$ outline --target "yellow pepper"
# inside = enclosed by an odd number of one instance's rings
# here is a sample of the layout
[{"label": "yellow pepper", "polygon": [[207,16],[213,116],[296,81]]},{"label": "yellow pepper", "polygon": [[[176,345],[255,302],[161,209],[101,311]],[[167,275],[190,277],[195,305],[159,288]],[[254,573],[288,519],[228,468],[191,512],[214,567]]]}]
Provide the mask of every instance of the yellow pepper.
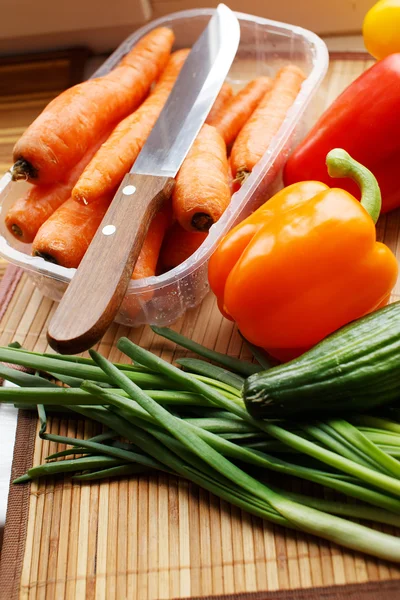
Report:
[{"label": "yellow pepper", "polygon": [[400,52],[400,0],[379,0],[369,11],[366,15],[363,24],[363,34],[365,47],[371,55],[380,60],[391,54]]},{"label": "yellow pepper", "polygon": [[223,238],[210,260],[208,273],[210,286],[217,297],[220,309],[226,317],[236,321],[239,330],[248,341],[267,350],[271,355],[283,361],[296,357],[344,325],[386,304],[397,279],[398,269],[396,258],[388,247],[376,241],[375,224],[378,218],[381,204],[379,185],[371,172],[354,160],[343,149],[334,149],[326,156],[330,177],[350,177],[360,186],[362,197],[361,203],[347,192],[316,181],[302,181],[286,187],[234,228]]}]

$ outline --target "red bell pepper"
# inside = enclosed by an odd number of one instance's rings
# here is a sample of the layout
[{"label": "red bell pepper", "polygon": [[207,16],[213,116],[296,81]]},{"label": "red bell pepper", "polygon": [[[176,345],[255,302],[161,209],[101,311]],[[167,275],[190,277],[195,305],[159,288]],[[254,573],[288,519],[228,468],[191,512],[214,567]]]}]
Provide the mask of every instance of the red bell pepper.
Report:
[{"label": "red bell pepper", "polygon": [[[325,163],[325,158],[329,151],[337,147],[343,148],[372,172],[378,180],[382,196],[382,212],[386,212],[400,206],[399,166],[400,162],[400,53],[393,54],[378,62],[365,72],[348,87],[324,113],[303,141],[295,150],[287,162],[284,173],[285,186],[305,180],[316,180],[331,185],[331,180],[327,174]],[[355,184],[347,179],[339,179],[334,183],[360,199],[360,194]]]}]

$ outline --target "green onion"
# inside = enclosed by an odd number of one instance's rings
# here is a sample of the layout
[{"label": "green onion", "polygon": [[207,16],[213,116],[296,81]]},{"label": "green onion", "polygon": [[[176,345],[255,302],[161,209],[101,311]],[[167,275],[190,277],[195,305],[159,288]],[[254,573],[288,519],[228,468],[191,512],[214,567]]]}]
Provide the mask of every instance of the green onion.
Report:
[{"label": "green onion", "polygon": [[43,404],[38,404],[37,407],[38,416],[40,423],[41,427],[40,425],[39,436],[43,437],[47,427],[47,418],[45,410]]},{"label": "green onion", "polygon": [[293,448],[320,460],[325,463],[344,472],[354,476],[371,485],[375,486],[395,495],[400,497],[400,481],[389,476],[358,464],[342,456],[340,456],[292,433],[271,423],[265,426],[265,430],[278,439]]},{"label": "green onion", "polygon": [[0,364],[0,377],[10,382],[23,387],[29,386],[30,387],[36,387],[40,388],[49,387],[55,387],[55,384],[43,378],[36,377],[35,375],[23,372],[12,368],[2,364]]},{"label": "green onion", "polygon": [[[44,354],[34,353],[40,356],[60,360],[72,363],[79,364],[95,366],[95,362],[91,358],[87,357],[83,357],[74,355],[63,355],[51,353],[42,353]],[[132,365],[120,363],[114,363],[116,367],[120,369],[125,371],[142,372],[149,372],[147,368],[139,365]]]},{"label": "green onion", "polygon": [[88,439],[87,441],[95,442],[100,443],[107,441],[112,440],[116,437],[116,435],[114,431],[108,430],[110,431],[105,431],[99,434]]},{"label": "green onion", "polygon": [[207,431],[210,431],[216,433],[234,432],[247,433],[249,432],[254,433],[255,430],[248,424],[242,421],[238,421],[230,419],[214,418],[188,418],[184,419],[186,423],[190,423]]},{"label": "green onion", "polygon": [[146,410],[173,436],[185,445],[192,452],[220,474],[248,492],[269,504],[282,516],[289,520],[293,525],[307,532],[316,534],[351,548],[369,552],[376,556],[394,559],[400,561],[400,542],[392,536],[375,531],[362,526],[299,504],[278,494],[237,467],[200,438],[187,424],[172,415],[153,400],[108,361],[92,349],[89,354],[113,381],[123,389]]},{"label": "green onion", "polygon": [[[109,383],[109,381],[104,373],[97,367],[79,363],[74,363],[53,358],[44,357],[40,355],[33,354],[18,350],[6,348],[0,348],[0,362],[5,362],[25,366],[40,371],[81,378],[81,379],[97,381]],[[139,371],[126,371],[127,377],[131,378],[144,387],[167,389],[171,387],[171,383],[167,379],[151,373]]]},{"label": "green onion", "polygon": [[210,377],[210,378],[218,380],[231,386],[240,391],[244,383],[244,378],[230,371],[198,359],[188,358],[176,359],[176,363],[183,367],[190,372]]},{"label": "green onion", "polygon": [[52,388],[12,388],[4,387],[0,388],[0,403],[17,403],[22,406],[25,402],[28,405],[33,403],[46,405],[47,404],[55,405],[58,401],[61,405],[88,404],[99,404],[99,400],[80,389],[72,388],[63,388],[56,386]]},{"label": "green onion", "polygon": [[[64,460],[47,463],[33,467],[28,470],[27,475],[30,479],[35,479],[39,477],[71,472],[82,471],[86,470],[104,468],[112,466],[118,466],[127,462],[127,461],[118,459],[108,456],[92,456],[79,459]],[[21,478],[16,478],[13,483],[22,483]]]},{"label": "green onion", "polygon": [[[318,425],[305,425],[304,430],[305,432],[336,453],[348,459],[366,467],[371,468],[375,470],[379,470],[379,465],[369,456],[364,454],[357,446],[353,446],[350,444],[338,434],[326,423],[318,423]],[[383,470],[387,473],[386,469]]]},{"label": "green onion", "polygon": [[[80,482],[140,473],[147,469],[155,469],[182,476],[253,514],[288,527],[312,533],[354,549],[400,562],[400,544],[398,539],[341,517],[370,520],[397,526],[400,521],[400,463],[393,457],[400,455],[400,424],[370,415],[352,418],[352,423],[339,419],[300,424],[254,420],[246,411],[239,393],[247,368],[259,370],[257,366],[205,349],[170,330],[161,330],[168,337],[222,366],[191,358],[178,361],[192,374],[179,369],[122,338],[117,345],[140,367],[114,365],[92,350],[90,358],[45,356],[20,349],[0,348],[0,360],[27,366],[39,372],[33,375],[4,367],[5,376],[25,389],[0,389],[0,400],[25,407],[38,406],[41,423],[41,435],[44,439],[73,446],[49,456],[46,460],[83,453],[79,458],[50,462],[34,467],[15,481],[20,483],[39,477],[70,473]],[[46,433],[46,412],[56,406],[80,414],[106,426],[109,431],[86,440]],[[330,501],[276,489],[262,482],[264,469],[311,481],[367,503],[362,505]],[[47,372],[70,387],[61,387],[37,375]],[[277,453],[286,452],[287,461],[259,449]]]},{"label": "green onion", "polygon": [[267,356],[267,355],[263,349],[259,347],[252,344],[242,336],[242,337],[246,344],[249,348],[253,356],[262,367],[263,370],[267,370],[279,363],[273,359]]},{"label": "green onion", "polygon": [[[46,457],[46,460],[49,460],[69,455],[70,454],[84,454],[88,453],[86,448],[82,448],[82,446],[76,446],[73,448],[64,450],[50,455]],[[87,441],[100,443],[101,442],[108,441],[116,437],[116,433],[112,431],[107,431],[88,439]],[[78,440],[79,444],[82,440]]]},{"label": "green onion", "polygon": [[239,398],[240,399],[238,403],[242,405],[241,395],[239,391],[234,387],[216,379],[203,375],[196,374],[192,374],[192,377],[199,381],[203,382],[218,390],[230,399],[237,402]]},{"label": "green onion", "polygon": [[168,328],[163,328],[152,326],[152,330],[157,334],[191,351],[231,370],[246,377],[264,369],[261,366],[234,358],[204,347],[203,346]]},{"label": "green onion", "polygon": [[335,419],[327,423],[351,444],[361,450],[365,455],[370,457],[378,466],[399,479],[400,476],[400,463],[387,454],[382,450],[370,439],[355,427],[349,423],[343,420]]},{"label": "green onion", "polygon": [[359,415],[361,416],[354,417],[353,420],[355,423],[367,426],[379,428],[377,429],[381,430],[385,430],[399,434],[400,434],[400,424],[386,419],[375,417],[368,416],[364,415]]},{"label": "green onion", "polygon": [[[340,474],[324,472],[290,463],[264,453],[243,448],[223,439],[211,432],[196,428],[196,432],[215,449],[224,455],[258,467],[297,477],[320,484],[355,498],[400,514],[400,501],[375,490],[371,490],[351,481],[346,480],[347,476]],[[134,424],[138,423],[137,417],[132,418],[132,413],[122,411],[123,416]],[[146,421],[155,423],[148,415]]]},{"label": "green onion", "polygon": [[[49,413],[59,415],[71,415],[71,411],[68,406],[56,405],[46,404],[46,413]],[[23,402],[15,402],[13,406],[17,409],[24,410],[37,411],[37,404],[31,404]],[[0,403],[2,402],[1,395],[0,396]]]},{"label": "green onion", "polygon": [[361,427],[356,428],[363,433],[366,437],[374,442],[379,445],[400,445],[400,435],[391,432]]},{"label": "green onion", "polygon": [[[40,353],[26,350],[17,342],[13,342],[8,344],[7,348],[19,350],[23,353],[38,356],[36,357],[45,358],[56,359],[61,361],[65,361],[70,363],[95,366],[94,362],[91,358],[73,355],[62,355],[54,353]],[[140,365],[133,365],[122,363],[114,363],[116,367],[125,371],[145,372],[149,372],[147,368]]]},{"label": "green onion", "polygon": [[400,447],[398,446],[388,446],[384,445],[386,446],[381,446],[381,450],[382,449],[388,454],[393,457],[400,457]]},{"label": "green onion", "polygon": [[54,434],[44,434],[43,439],[50,441],[71,445],[79,445],[84,448],[88,449],[98,454],[102,454],[116,458],[126,462],[132,462],[137,463],[148,468],[163,469],[162,465],[144,455],[138,453],[88,440],[86,440],[71,438]]},{"label": "green onion", "polygon": [[224,397],[215,390],[201,382],[194,379],[190,374],[183,372],[149,352],[137,346],[126,338],[121,338],[117,345],[119,349],[133,359],[167,376],[175,382],[192,390],[201,393],[216,404],[231,411],[249,423],[293,448],[311,456],[360,479],[370,484],[381,488],[392,494],[400,496],[400,481],[366,467],[317,445],[273,423],[255,419],[249,415],[244,408]]},{"label": "green onion", "polygon": [[[263,503],[227,480],[223,477],[218,476],[218,480],[206,474],[214,472],[205,465],[199,470],[194,469],[181,458],[177,457],[174,453],[170,452],[167,447],[159,443],[145,431],[133,426],[132,433],[137,443],[142,449],[155,458],[163,462],[170,468],[190,480],[222,498],[263,518],[291,528],[296,528],[288,521],[267,504]],[[170,441],[174,438],[167,437]],[[194,457],[197,466],[199,464]]]},{"label": "green onion", "polygon": [[[400,516],[390,512],[376,509],[367,506],[353,505],[341,502],[334,502],[318,498],[314,498],[300,494],[296,494],[285,490],[280,492],[290,498],[307,506],[333,514],[337,514],[394,525],[396,526],[400,525]],[[164,433],[150,428],[150,430],[156,438],[163,442],[183,459],[187,458],[187,451],[185,451],[183,445]],[[205,469],[196,458],[191,456],[189,461],[199,470],[210,474],[210,469]],[[232,484],[226,480],[219,478],[218,482],[226,486]]]},{"label": "green onion", "polygon": [[82,447],[74,446],[74,447],[57,452],[47,456],[44,460],[49,461],[56,459],[67,456],[76,455],[89,455],[93,454],[93,453]]},{"label": "green onion", "polygon": [[[26,403],[28,406],[34,404],[56,405],[57,402],[62,406],[78,404],[100,404],[99,399],[96,400],[90,396],[81,388],[63,388],[52,384],[48,389],[27,387],[23,388],[0,388],[0,403],[16,403],[21,407]],[[189,392],[170,390],[149,390],[149,395],[159,402],[174,405],[179,405],[210,406],[211,403],[203,396]],[[102,388],[98,386],[97,389],[106,391],[122,397],[127,397],[126,393],[117,388]]]},{"label": "green onion", "polygon": [[[52,377],[53,379],[57,380],[66,385],[70,387],[77,388],[79,388],[82,383],[83,379],[66,375],[53,373],[49,373]],[[107,386],[110,384],[104,383],[100,384],[102,385]]]},{"label": "green onion", "polygon": [[141,473],[146,472],[146,468],[140,465],[133,464],[131,465],[126,464],[128,465],[123,465],[100,470],[73,476],[71,479],[81,481],[90,481],[116,477],[127,476]]},{"label": "green onion", "polygon": [[400,516],[385,510],[381,510],[367,506],[358,504],[350,504],[345,502],[331,501],[321,498],[312,497],[286,490],[280,492],[295,501],[316,509],[338,515],[347,516],[357,519],[373,521],[398,527],[400,527]]},{"label": "green onion", "polygon": [[31,481],[31,477],[27,474],[25,474],[13,480],[12,484],[17,484],[26,483]]}]

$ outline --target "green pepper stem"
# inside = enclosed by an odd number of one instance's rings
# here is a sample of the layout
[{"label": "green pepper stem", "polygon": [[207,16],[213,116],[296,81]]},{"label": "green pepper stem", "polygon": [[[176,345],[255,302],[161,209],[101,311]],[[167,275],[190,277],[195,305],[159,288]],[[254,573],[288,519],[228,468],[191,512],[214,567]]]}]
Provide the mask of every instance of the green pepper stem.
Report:
[{"label": "green pepper stem", "polygon": [[381,209],[381,192],[377,180],[371,171],[355,160],[343,149],[337,148],[330,151],[325,159],[330,177],[337,178],[349,177],[357,184],[361,192],[361,204],[369,214],[375,224],[379,217]]}]

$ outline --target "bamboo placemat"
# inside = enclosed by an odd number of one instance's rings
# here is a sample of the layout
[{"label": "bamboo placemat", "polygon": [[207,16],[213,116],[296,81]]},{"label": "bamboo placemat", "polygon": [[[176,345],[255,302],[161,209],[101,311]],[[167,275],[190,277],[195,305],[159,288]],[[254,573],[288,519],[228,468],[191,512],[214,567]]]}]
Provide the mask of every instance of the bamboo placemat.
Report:
[{"label": "bamboo placemat", "polygon": [[[10,516],[6,527],[0,588],[1,598],[77,600],[165,599],[235,594],[235,599],[328,600],[369,598],[390,600],[399,597],[400,567],[358,554],[304,534],[290,532],[251,516],[189,483],[176,478],[160,475],[82,484],[73,483],[69,478],[37,482],[11,493]],[[19,340],[28,350],[45,351],[47,347],[45,332],[54,309],[53,303],[41,296],[27,276],[23,275],[0,323],[0,345]],[[233,325],[221,317],[213,298],[210,294],[197,309],[190,310],[173,327],[202,344],[234,356],[251,358]],[[168,360],[185,354],[172,344],[154,335],[148,326],[132,330],[114,324],[98,346],[100,352],[114,361],[124,360],[114,343],[122,334]],[[317,113],[372,62],[359,56],[354,59],[340,58],[332,61]],[[23,470],[30,459],[29,436],[33,434],[35,421],[24,416],[18,430],[14,467]],[[400,210],[380,220],[378,234],[400,258]],[[65,435],[91,437],[94,425],[82,420],[62,420],[52,418],[48,430]],[[33,450],[35,464],[41,462],[57,445],[36,438]],[[392,299],[400,299],[400,286],[398,282]],[[311,484],[303,483],[295,489],[304,489]],[[14,512],[21,507],[19,522]]]}]

